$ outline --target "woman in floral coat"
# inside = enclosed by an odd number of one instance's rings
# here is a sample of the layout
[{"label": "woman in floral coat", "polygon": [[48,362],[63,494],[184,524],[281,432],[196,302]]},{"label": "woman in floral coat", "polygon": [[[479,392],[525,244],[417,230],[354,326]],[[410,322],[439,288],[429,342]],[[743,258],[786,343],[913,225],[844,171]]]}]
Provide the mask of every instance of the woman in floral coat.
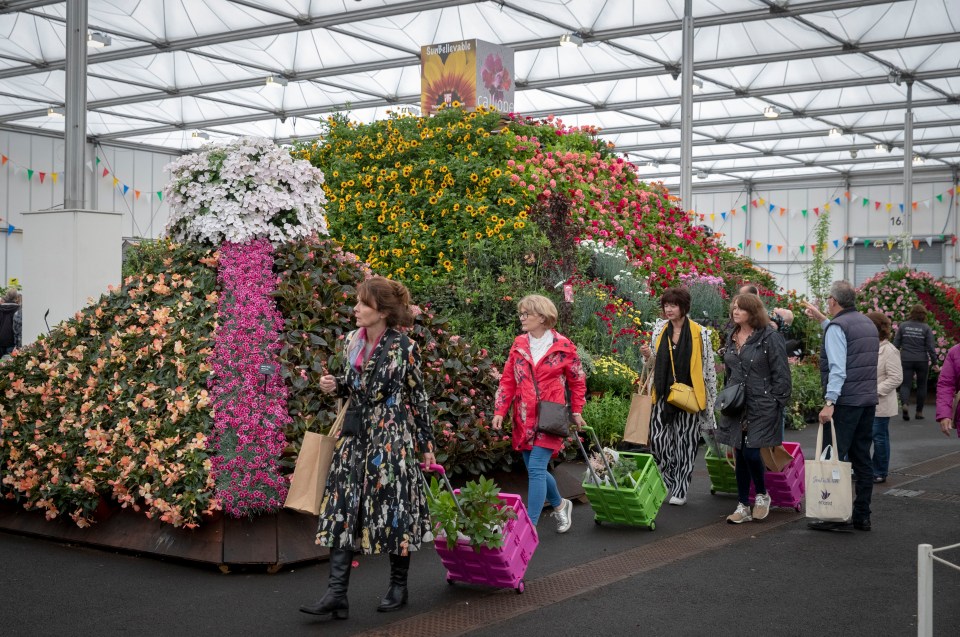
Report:
[{"label": "woman in floral coat", "polygon": [[316,604],[300,607],[303,612],[346,619],[348,613],[347,590],[353,554],[358,551],[366,554],[389,553],[391,568],[390,585],[377,610],[383,612],[397,610],[407,603],[407,578],[411,550],[417,550],[430,525],[423,481],[416,454],[422,453],[424,463],[435,464],[434,441],[417,345],[395,327],[413,325],[409,291],[400,283],[376,276],[359,285],[354,313],[358,329],[347,336],[344,342],[345,366],[337,376],[327,374],[320,379],[320,389],[351,401],[335,450],[321,509],[316,543],[330,547],[330,573],[327,593]]},{"label": "woman in floral coat", "polygon": [[554,478],[547,469],[550,458],[557,453],[564,443],[563,437],[537,432],[538,403],[542,400],[570,404],[575,424],[584,426],[581,412],[585,403],[586,387],[585,377],[576,348],[570,340],[552,329],[558,318],[557,308],[547,297],[530,295],[520,300],[518,310],[523,334],[517,337],[509,353],[496,396],[492,426],[499,429],[506,414],[513,408],[513,448],[522,453],[529,477],[528,506],[531,521],[536,525],[546,500],[553,508],[559,534],[566,532],[571,526],[572,502],[561,497]]}]

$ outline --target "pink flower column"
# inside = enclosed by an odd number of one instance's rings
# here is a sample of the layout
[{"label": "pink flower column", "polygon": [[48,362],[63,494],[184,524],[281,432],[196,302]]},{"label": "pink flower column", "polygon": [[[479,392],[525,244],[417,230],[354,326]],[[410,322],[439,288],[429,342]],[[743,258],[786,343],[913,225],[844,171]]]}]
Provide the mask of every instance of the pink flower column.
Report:
[{"label": "pink flower column", "polygon": [[[217,496],[228,516],[241,517],[276,510],[282,506],[287,490],[287,481],[279,472],[279,458],[285,447],[284,427],[290,420],[287,410],[287,389],[279,373],[277,354],[279,349],[278,332],[284,323],[272,296],[276,286],[273,270],[273,247],[267,239],[258,239],[246,244],[224,243],[221,248],[218,281],[222,292],[218,304],[218,321],[211,360],[213,374],[209,382],[214,416],[213,446],[216,451],[210,468],[215,481]],[[260,372],[261,363],[271,363],[276,371],[266,378]]]}]

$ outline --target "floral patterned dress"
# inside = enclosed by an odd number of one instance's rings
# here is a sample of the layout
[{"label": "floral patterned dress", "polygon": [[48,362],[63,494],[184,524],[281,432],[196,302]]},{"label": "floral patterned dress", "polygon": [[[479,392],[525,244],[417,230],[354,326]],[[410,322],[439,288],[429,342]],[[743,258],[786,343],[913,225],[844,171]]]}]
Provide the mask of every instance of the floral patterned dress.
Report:
[{"label": "floral patterned dress", "polygon": [[[337,442],[321,509],[316,541],[319,545],[362,552],[403,554],[418,548],[430,524],[422,475],[417,454],[434,450],[434,441],[421,369],[419,347],[404,334],[388,328],[365,363],[361,358],[366,346],[365,329],[350,332],[345,341],[345,368],[337,377],[337,395],[350,398],[352,407],[360,410],[361,426],[357,436],[341,435]],[[389,348],[380,359],[385,345]]]}]

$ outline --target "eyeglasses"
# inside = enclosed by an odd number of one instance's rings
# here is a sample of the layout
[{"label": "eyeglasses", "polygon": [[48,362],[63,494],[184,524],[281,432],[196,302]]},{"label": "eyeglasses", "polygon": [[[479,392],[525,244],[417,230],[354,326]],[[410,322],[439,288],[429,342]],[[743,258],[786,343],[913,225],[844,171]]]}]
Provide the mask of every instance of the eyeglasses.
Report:
[{"label": "eyeglasses", "polygon": [[531,316],[533,316],[533,314],[525,311],[524,312],[520,312],[518,315],[519,320],[524,320]]}]

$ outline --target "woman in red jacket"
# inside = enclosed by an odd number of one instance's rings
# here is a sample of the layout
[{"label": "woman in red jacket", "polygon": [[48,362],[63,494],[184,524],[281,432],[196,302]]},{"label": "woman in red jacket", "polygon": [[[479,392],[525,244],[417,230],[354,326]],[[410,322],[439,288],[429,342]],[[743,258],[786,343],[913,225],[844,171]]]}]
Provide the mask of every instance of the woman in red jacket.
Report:
[{"label": "woman in red jacket", "polygon": [[513,447],[522,453],[529,477],[528,506],[531,521],[536,525],[546,500],[553,507],[558,533],[565,533],[571,526],[572,501],[561,498],[553,477],[547,469],[550,458],[558,452],[564,441],[563,437],[537,432],[538,403],[542,400],[569,404],[577,427],[585,425],[581,415],[586,393],[585,377],[575,345],[567,338],[554,330],[558,315],[555,305],[548,298],[538,295],[528,295],[517,304],[523,333],[516,338],[508,356],[497,392],[492,427],[499,428],[509,410],[513,407]]}]

